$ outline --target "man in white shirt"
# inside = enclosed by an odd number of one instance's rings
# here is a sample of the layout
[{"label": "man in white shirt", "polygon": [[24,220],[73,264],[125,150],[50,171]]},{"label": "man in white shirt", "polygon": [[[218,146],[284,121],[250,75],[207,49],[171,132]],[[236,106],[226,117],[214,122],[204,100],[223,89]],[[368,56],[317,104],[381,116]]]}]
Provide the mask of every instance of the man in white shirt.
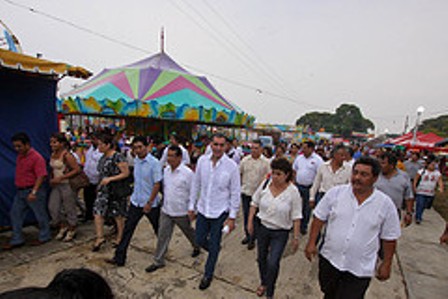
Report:
[{"label": "man in white shirt", "polygon": [[198,161],[190,195],[189,212],[190,219],[194,218],[197,210],[196,235],[196,243],[208,251],[208,255],[204,275],[199,286],[199,290],[205,290],[210,286],[213,276],[220,249],[223,225],[227,226],[230,233],[235,227],[235,219],[239,209],[241,188],[240,183],[240,177],[237,164],[224,154],[224,149],[226,141],[226,137],[221,134],[216,134],[212,139],[211,147],[213,154],[201,156]]},{"label": "man in white shirt", "polygon": [[250,235],[247,230],[248,219],[251,201],[252,201],[252,196],[255,192],[260,184],[265,180],[270,170],[269,160],[262,155],[262,144],[260,140],[253,140],[251,148],[251,154],[243,159],[240,164],[241,184],[241,195],[244,220],[244,227],[245,237],[242,241],[243,245],[247,244],[249,250],[252,250],[255,246],[255,236]]},{"label": "man in white shirt", "polygon": [[335,186],[349,183],[351,175],[351,170],[350,166],[344,163],[345,157],[347,155],[347,151],[344,145],[337,145],[332,149],[331,154],[331,160],[325,162],[319,167],[310,192],[310,208],[314,208],[315,206],[328,190]]},{"label": "man in white shirt", "polygon": [[169,244],[175,224],[179,227],[194,249],[191,257],[199,256],[200,251],[199,247],[195,244],[195,232],[191,225],[188,215],[188,207],[191,185],[194,174],[192,170],[182,163],[182,152],[179,146],[171,145],[168,150],[168,159],[167,157],[168,166],[165,167],[163,177],[163,204],[160,215],[159,223],[158,240],[153,264],[146,268],[146,272],[153,272],[165,266],[164,257],[168,249]]},{"label": "man in white shirt", "polygon": [[307,229],[311,211],[309,204],[310,190],[314,181],[318,169],[323,162],[322,158],[314,152],[315,145],[313,141],[307,141],[303,143],[302,150],[302,154],[297,157],[293,165],[293,169],[296,174],[296,183],[300,193],[302,200],[302,208],[303,218],[301,222],[301,232],[304,236],[307,232]]},{"label": "man in white shirt", "polygon": [[175,145],[180,147],[182,151],[182,163],[186,164],[186,165],[190,164],[190,159],[188,151],[179,143],[179,139],[176,132],[172,132],[170,135],[170,143],[164,150],[161,158],[160,161],[162,168],[166,166],[167,161],[168,149],[170,145]]},{"label": "man in white shirt", "polygon": [[100,176],[97,167],[98,167],[98,163],[101,158],[103,154],[98,151],[97,146],[97,142],[98,142],[96,133],[92,133],[90,138],[91,142],[91,145],[87,151],[85,157],[84,171],[89,179],[90,185],[84,188],[84,200],[86,209],[85,216],[85,221],[93,220],[93,204],[96,198],[97,188],[99,181]]},{"label": "man in white shirt", "polygon": [[354,156],[354,150],[350,145],[347,149],[347,152],[346,159],[345,163],[351,168],[353,167],[355,161],[356,161],[353,156]]},{"label": "man in white shirt", "polygon": [[381,241],[384,257],[378,267],[376,277],[380,280],[386,280],[390,277],[392,261],[396,246],[396,241],[400,235],[400,225],[395,206],[389,197],[373,186],[381,170],[378,160],[368,157],[362,157],[355,162],[351,178],[351,184],[337,186],[329,190],[321,200],[314,211],[314,215],[309,238],[305,251],[306,258],[310,260],[317,254],[316,240],[320,230],[326,223],[326,234],[319,255],[319,281],[321,289],[326,298],[344,299],[357,298],[363,298],[374,273]]},{"label": "man in white shirt", "polygon": [[228,138],[227,139],[226,147],[225,151],[227,155],[230,159],[234,160],[237,165],[239,165],[241,160],[242,154],[242,152],[238,151],[237,147],[235,147],[233,141],[238,139],[235,139],[230,137]]}]

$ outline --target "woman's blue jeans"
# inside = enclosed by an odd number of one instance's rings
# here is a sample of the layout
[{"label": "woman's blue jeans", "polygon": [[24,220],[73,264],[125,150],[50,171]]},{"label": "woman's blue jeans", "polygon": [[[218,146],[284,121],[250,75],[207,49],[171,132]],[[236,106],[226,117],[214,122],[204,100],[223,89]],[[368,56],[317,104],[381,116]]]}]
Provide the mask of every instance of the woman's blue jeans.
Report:
[{"label": "woman's blue jeans", "polygon": [[434,196],[423,195],[421,194],[416,194],[416,221],[422,221],[422,217],[423,213],[429,202],[433,201],[434,197]]},{"label": "woman's blue jeans", "polygon": [[272,297],[274,293],[276,281],[279,273],[280,261],[288,240],[289,234],[289,230],[273,230],[265,227],[264,225],[260,224],[259,230],[257,233],[258,262],[261,281],[261,285],[266,286],[266,294],[268,297]]}]

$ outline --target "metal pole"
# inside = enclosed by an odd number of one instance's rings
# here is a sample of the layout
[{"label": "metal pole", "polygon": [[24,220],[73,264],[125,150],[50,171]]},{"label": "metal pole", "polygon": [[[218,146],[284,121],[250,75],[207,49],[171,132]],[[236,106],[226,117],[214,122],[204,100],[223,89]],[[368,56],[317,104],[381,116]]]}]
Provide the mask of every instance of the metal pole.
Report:
[{"label": "metal pole", "polygon": [[424,111],[424,107],[421,106],[417,108],[417,114],[416,123],[414,128],[413,137],[411,144],[413,147],[416,144],[417,140],[417,136],[418,128],[421,116]]}]

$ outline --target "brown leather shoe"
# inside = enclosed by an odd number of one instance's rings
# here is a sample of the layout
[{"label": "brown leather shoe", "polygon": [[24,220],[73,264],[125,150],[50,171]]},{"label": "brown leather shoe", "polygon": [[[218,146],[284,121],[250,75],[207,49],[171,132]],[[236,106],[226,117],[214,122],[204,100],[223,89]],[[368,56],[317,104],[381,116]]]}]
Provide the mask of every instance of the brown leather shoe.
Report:
[{"label": "brown leather shoe", "polygon": [[112,259],[105,259],[104,261],[109,264],[112,265],[119,267],[125,266],[124,265],[124,263],[120,263],[115,260],[115,258],[110,258]]},{"label": "brown leather shoe", "polygon": [[24,243],[15,244],[7,243],[2,246],[2,250],[6,251],[10,250],[24,246]]}]

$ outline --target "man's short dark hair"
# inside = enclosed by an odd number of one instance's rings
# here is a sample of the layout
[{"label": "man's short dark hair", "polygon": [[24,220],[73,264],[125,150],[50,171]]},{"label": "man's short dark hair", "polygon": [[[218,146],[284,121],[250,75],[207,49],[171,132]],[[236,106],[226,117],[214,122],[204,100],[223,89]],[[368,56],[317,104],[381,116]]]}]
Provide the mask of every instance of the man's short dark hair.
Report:
[{"label": "man's short dark hair", "polygon": [[169,146],[168,150],[170,151],[174,151],[176,156],[178,157],[182,156],[182,151],[180,147],[176,145],[172,145],[170,146]]},{"label": "man's short dark hair", "polygon": [[354,155],[354,151],[353,147],[349,147],[348,146],[347,151],[350,157],[353,157]]},{"label": "man's short dark hair", "polygon": [[256,139],[252,141],[252,144],[257,144],[261,146],[262,148],[262,144],[261,140],[257,139]]},{"label": "man's short dark hair", "polygon": [[111,288],[105,279],[94,271],[83,268],[78,269],[66,269],[58,273],[49,284],[46,289],[51,292],[57,294],[56,298],[93,298],[110,299],[114,298]]},{"label": "man's short dark hair", "polygon": [[380,159],[383,160],[387,160],[389,164],[393,165],[394,167],[398,164],[397,163],[398,160],[396,155],[390,152],[386,152],[382,154],[381,153]]},{"label": "man's short dark hair", "polygon": [[148,146],[148,141],[146,137],[142,136],[138,136],[134,137],[132,141],[132,145],[133,145],[138,142],[142,143],[144,146]]},{"label": "man's short dark hair", "polygon": [[370,166],[372,171],[373,176],[376,177],[380,174],[381,170],[381,167],[377,159],[367,156],[363,156],[356,160],[353,166],[353,169],[359,164]]},{"label": "man's short dark hair", "polygon": [[343,150],[347,151],[347,147],[345,145],[341,144],[337,144],[336,147],[335,145],[331,151],[330,156],[333,157],[336,152],[342,149]]},{"label": "man's short dark hair", "polygon": [[17,142],[17,141],[21,142],[25,145],[30,144],[30,140],[29,136],[25,133],[24,132],[20,132],[15,134],[14,134],[11,139],[12,142]]},{"label": "man's short dark hair", "polygon": [[172,138],[178,142],[180,141],[177,132],[174,131],[170,133],[169,137]]},{"label": "man's short dark hair", "polygon": [[220,139],[222,138],[226,140],[227,142],[227,138],[224,134],[220,133],[217,133],[213,134],[213,135],[211,139],[212,140],[215,138],[220,138]]},{"label": "man's short dark hair", "polygon": [[314,150],[315,146],[315,143],[313,141],[309,140],[307,141],[304,142],[304,144],[308,145],[306,146]]}]

